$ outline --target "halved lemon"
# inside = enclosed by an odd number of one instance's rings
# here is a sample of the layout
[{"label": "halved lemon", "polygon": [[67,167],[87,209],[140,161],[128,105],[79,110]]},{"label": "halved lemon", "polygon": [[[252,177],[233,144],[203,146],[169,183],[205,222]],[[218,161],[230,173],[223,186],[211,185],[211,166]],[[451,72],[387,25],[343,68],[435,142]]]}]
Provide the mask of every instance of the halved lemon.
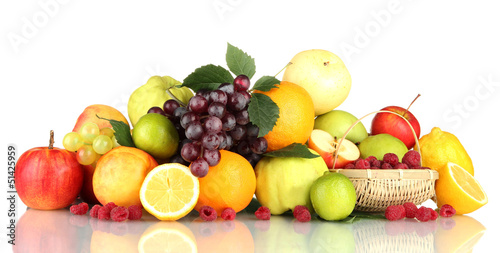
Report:
[{"label": "halved lemon", "polygon": [[182,224],[174,221],[175,222],[158,222],[150,227],[142,234],[138,244],[138,248],[140,253],[153,252],[197,252],[197,248],[195,236],[189,228]]},{"label": "halved lemon", "polygon": [[444,167],[439,170],[439,178],[436,182],[436,186],[435,186],[438,208],[445,204],[453,206],[457,214],[466,214],[474,211],[485,205],[488,201],[486,194],[477,180],[468,172],[460,166],[452,162],[448,162],[445,167]]},{"label": "halved lemon", "polygon": [[197,177],[193,176],[189,168],[181,164],[175,163],[166,163],[158,166],[148,173],[141,187],[140,194],[140,199],[143,206],[150,214],[161,220],[177,220],[188,214],[194,207],[198,201],[199,193],[199,182]]}]

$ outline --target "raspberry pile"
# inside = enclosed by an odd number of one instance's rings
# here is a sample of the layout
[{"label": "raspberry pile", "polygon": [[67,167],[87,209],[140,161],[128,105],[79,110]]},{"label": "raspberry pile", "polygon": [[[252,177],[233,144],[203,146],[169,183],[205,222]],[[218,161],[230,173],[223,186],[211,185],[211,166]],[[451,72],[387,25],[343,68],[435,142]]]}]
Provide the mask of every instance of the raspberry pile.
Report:
[{"label": "raspberry pile", "polygon": [[368,157],[365,159],[358,159],[352,162],[345,165],[344,169],[429,169],[431,168],[421,166],[420,163],[421,156],[417,151],[411,150],[405,154],[399,163],[399,158],[396,154],[392,153],[385,154],[382,160],[378,160],[376,157],[372,156]]},{"label": "raspberry pile", "polygon": [[[136,220],[141,219],[142,215],[142,207],[136,205],[132,205],[127,208],[123,206],[117,206],[114,202],[110,202],[103,206],[97,204],[93,206],[90,210],[89,214],[92,218],[96,218],[100,220],[111,220],[115,221],[120,222],[127,220]],[[70,212],[76,215],[85,215],[89,211],[89,207],[87,203],[83,202],[76,205],[72,205],[70,208]]]},{"label": "raspberry pile", "polygon": [[423,206],[418,207],[413,203],[407,202],[402,205],[392,205],[386,208],[385,213],[385,217],[389,220],[394,221],[406,218],[412,219],[415,218],[419,221],[424,222],[431,220],[436,220],[439,216],[444,217],[451,217],[456,213],[454,208],[449,205],[444,205],[440,208],[439,213],[433,209]]}]

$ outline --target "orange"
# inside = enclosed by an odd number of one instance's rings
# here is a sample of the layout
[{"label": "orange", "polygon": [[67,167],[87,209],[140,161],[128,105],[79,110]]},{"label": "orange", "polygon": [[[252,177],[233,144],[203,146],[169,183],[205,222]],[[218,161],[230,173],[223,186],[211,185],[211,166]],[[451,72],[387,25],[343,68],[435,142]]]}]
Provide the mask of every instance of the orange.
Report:
[{"label": "orange", "polygon": [[313,102],[308,92],[300,86],[290,82],[282,81],[277,87],[266,92],[256,91],[254,92],[264,94],[270,97],[272,101],[276,103],[279,108],[279,117],[273,129],[268,134],[264,136],[268,143],[268,147],[267,151],[274,151],[285,147],[293,143],[299,143],[304,144],[308,139],[313,129],[314,125],[315,112]]},{"label": "orange", "polygon": [[251,201],[255,192],[256,186],[256,177],[252,166],[245,158],[238,154],[224,150],[220,150],[221,156],[220,162],[216,166],[210,167],[206,177],[199,178],[200,188],[200,192],[197,204],[196,203],[195,210],[199,211],[201,207],[207,205],[213,207],[219,216],[225,208],[231,207],[237,212],[243,210]]}]

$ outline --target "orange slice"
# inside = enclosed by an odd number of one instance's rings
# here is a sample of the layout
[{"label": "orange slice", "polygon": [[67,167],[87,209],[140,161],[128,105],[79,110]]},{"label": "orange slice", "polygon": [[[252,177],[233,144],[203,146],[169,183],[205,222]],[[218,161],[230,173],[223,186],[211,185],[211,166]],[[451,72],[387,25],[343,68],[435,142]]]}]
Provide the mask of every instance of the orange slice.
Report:
[{"label": "orange slice", "polygon": [[436,191],[437,203],[439,207],[445,204],[453,206],[457,214],[466,214],[474,211],[485,205],[488,201],[486,194],[477,180],[468,172],[460,166],[449,161],[444,167],[439,170],[439,178],[436,182]]},{"label": "orange slice", "polygon": [[194,207],[198,201],[199,193],[199,182],[197,177],[193,176],[188,167],[177,163],[166,163],[158,166],[148,173],[141,187],[140,194],[140,199],[143,206],[150,214],[161,220],[177,220],[188,214]]}]

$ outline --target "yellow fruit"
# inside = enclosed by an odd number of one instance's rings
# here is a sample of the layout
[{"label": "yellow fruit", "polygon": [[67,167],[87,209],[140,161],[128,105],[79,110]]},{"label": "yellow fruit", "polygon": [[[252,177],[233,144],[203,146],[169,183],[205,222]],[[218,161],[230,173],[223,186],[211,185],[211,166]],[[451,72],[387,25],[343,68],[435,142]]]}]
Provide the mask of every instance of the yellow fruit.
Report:
[{"label": "yellow fruit", "polygon": [[299,143],[304,144],[308,139],[314,127],[314,118],[315,118],[313,101],[305,89],[293,83],[287,82],[281,82],[276,89],[274,88],[267,92],[255,91],[257,93],[262,93],[268,96],[276,103],[279,108],[279,117],[273,129],[268,134],[264,136],[268,143],[268,147],[267,151],[274,151],[285,147],[293,143]]},{"label": "yellow fruit", "polygon": [[175,163],[168,163],[157,166],[145,178],[140,190],[140,199],[143,206],[150,214],[161,220],[177,220],[188,214],[194,207],[198,200],[199,194],[199,185],[198,178],[193,176],[189,168],[183,165]]},{"label": "yellow fruit", "polygon": [[466,214],[474,211],[485,205],[488,201],[486,194],[476,179],[464,169],[458,165],[448,161],[447,165],[439,170],[439,178],[436,182],[436,186],[435,186],[438,208],[445,204],[448,204],[455,208],[457,214]]},{"label": "yellow fruit", "polygon": [[143,253],[144,252],[197,252],[197,247],[194,236],[191,230],[181,223],[177,222],[158,222],[147,229],[142,235],[139,241],[138,246],[139,252]]},{"label": "yellow fruit", "polygon": [[448,132],[442,131],[439,127],[434,127],[429,134],[422,136],[419,141],[422,159],[422,166],[431,168],[440,172],[439,169],[444,167],[449,162],[456,163],[467,171],[473,176],[474,172],[472,161],[465,149],[456,136]]},{"label": "yellow fruit", "polygon": [[[476,243],[478,242],[487,229],[478,221],[471,217],[464,215],[454,215],[455,216],[446,219],[452,220],[454,222],[445,222],[441,221],[435,233],[435,239],[434,244],[436,248],[437,252],[471,252]],[[454,224],[451,228],[442,224]]]}]

